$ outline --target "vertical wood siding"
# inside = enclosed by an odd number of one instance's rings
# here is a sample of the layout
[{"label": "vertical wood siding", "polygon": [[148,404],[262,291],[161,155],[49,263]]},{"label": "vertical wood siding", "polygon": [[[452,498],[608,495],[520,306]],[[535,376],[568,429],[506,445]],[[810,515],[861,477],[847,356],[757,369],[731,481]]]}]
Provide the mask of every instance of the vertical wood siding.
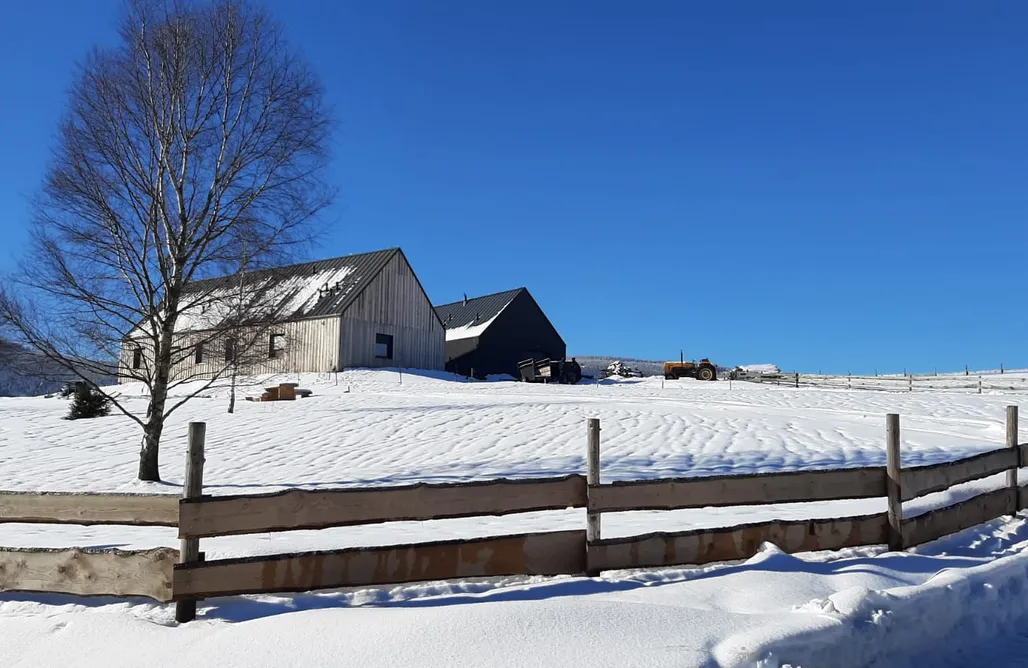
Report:
[{"label": "vertical wood siding", "polygon": [[281,358],[267,359],[268,341],[263,342],[260,347],[264,353],[260,361],[247,367],[243,373],[250,374],[260,374],[290,372],[327,372],[338,368],[338,359],[339,319],[335,317],[328,317],[283,323],[275,327],[272,332],[284,334],[284,350]]},{"label": "vertical wood siding", "polygon": [[[341,364],[345,367],[402,367],[441,371],[445,365],[445,332],[411,268],[401,253],[397,253],[377,277],[367,287],[347,310],[342,319],[339,344]],[[375,358],[376,333],[393,335],[393,358],[389,360]]]},{"label": "vertical wood siding", "polygon": [[[443,370],[445,363],[445,345],[444,334],[441,328],[437,331],[417,329],[381,323],[368,322],[344,318],[341,325],[340,356],[344,367],[395,367],[430,370]],[[393,359],[380,359],[375,357],[376,337],[379,333],[393,336]]]},{"label": "vertical wood siding", "polygon": [[[282,323],[272,331],[283,334],[285,349],[282,358],[267,359],[268,342],[257,345],[256,361],[240,368],[242,375],[307,372],[326,372],[347,367],[400,367],[442,371],[445,366],[445,332],[431,304],[402,253],[397,252],[386,266],[364,289],[343,315]],[[197,364],[190,354],[172,368],[172,379],[209,378],[224,366],[224,340],[204,343],[204,362]],[[375,356],[377,334],[393,335],[393,359],[380,359]],[[134,343],[123,344],[120,363],[123,369],[130,368]],[[176,337],[176,345],[192,348],[197,336],[184,333]],[[144,355],[152,355],[152,351],[144,350]]]},{"label": "vertical wood siding", "polygon": [[[281,357],[267,358],[268,342],[263,336],[245,356],[251,363],[240,365],[240,374],[245,375],[308,372],[328,372],[338,367],[340,321],[336,316],[282,323],[270,331],[283,335]],[[208,379],[224,368],[224,340],[204,340],[204,362],[196,364],[192,353],[173,366],[171,376],[173,382],[190,378]],[[120,365],[122,369],[130,369],[135,343],[127,343],[122,346]],[[188,333],[176,335],[176,345],[192,349],[197,337]],[[152,348],[144,343],[144,356],[152,357]],[[122,382],[133,382],[127,378],[122,378]]]},{"label": "vertical wood siding", "polygon": [[118,364],[118,383],[133,382],[133,379],[127,376],[131,371],[131,367],[133,356],[133,352],[137,345],[133,341],[123,341],[121,342]]}]

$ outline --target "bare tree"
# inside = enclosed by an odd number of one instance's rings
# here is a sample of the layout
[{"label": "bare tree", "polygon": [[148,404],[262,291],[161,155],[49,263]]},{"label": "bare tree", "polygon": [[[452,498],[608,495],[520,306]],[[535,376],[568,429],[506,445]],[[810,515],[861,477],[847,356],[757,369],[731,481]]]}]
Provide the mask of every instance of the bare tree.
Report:
[{"label": "bare tree", "polygon": [[225,367],[219,375],[227,377],[229,392],[228,414],[234,413],[240,377],[250,371],[257,369],[268,371],[272,370],[266,362],[278,353],[289,348],[289,342],[285,334],[278,329],[279,318],[274,305],[274,291],[270,297],[259,292],[263,286],[274,286],[278,278],[274,270],[248,274],[249,254],[244,243],[239,270],[223,287],[223,298],[218,305],[223,313],[218,315],[218,324],[212,331],[222,342],[222,361]]},{"label": "bare tree", "polygon": [[40,196],[36,202],[30,253],[0,294],[0,316],[19,341],[82,378],[120,359],[122,373],[145,384],[150,397],[145,415],[137,415],[111,388],[101,388],[122,412],[140,424],[143,434],[138,473],[140,480],[159,481],[158,451],[167,415],[237,365],[217,364],[176,403],[169,406],[169,390],[182,380],[173,371],[199,345],[225,339],[228,329],[239,330],[240,352],[259,341],[255,332],[272,317],[273,290],[260,280],[228,301],[222,282],[202,279],[267,266],[287,255],[310,235],[312,219],[329,202],[332,194],[322,178],[331,126],[319,81],[283,39],[279,26],[262,11],[241,0],[129,0],[116,48],[93,50],[78,72]]}]

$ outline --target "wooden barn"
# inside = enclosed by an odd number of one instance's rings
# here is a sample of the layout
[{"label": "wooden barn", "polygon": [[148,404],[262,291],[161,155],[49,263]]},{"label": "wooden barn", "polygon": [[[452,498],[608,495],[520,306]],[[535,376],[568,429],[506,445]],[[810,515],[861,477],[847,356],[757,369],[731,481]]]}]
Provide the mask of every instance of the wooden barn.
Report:
[{"label": "wooden barn", "polygon": [[[401,248],[384,250],[251,272],[245,276],[245,283],[270,292],[273,298],[263,302],[271,309],[274,326],[266,332],[267,341],[253,347],[238,372],[244,375],[289,372],[326,372],[356,367],[394,367],[433,370],[444,369],[445,330]],[[180,317],[176,345],[189,350],[173,368],[173,378],[210,377],[235,356],[232,338],[204,335],[204,326],[196,324],[211,320],[188,312]],[[219,294],[230,298],[240,281],[238,275],[193,282],[186,288],[189,293],[213,296],[203,303],[203,311],[217,310]],[[122,345],[123,380],[145,363],[145,351],[130,339]]]},{"label": "wooden barn", "polygon": [[561,361],[566,355],[566,344],[526,287],[469,299],[434,307],[446,331],[446,369],[457,374],[482,378],[491,375],[506,374],[517,377],[519,361],[530,358],[548,358]]}]

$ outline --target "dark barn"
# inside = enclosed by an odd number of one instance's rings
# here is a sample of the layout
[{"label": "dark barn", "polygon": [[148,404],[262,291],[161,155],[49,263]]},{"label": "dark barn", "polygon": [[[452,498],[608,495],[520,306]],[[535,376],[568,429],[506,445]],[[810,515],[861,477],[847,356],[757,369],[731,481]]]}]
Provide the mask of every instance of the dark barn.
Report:
[{"label": "dark barn", "polygon": [[560,360],[566,356],[566,344],[526,288],[512,290],[434,307],[446,331],[446,369],[457,374],[483,379],[488,375],[506,374],[517,377],[519,361],[530,358]]}]

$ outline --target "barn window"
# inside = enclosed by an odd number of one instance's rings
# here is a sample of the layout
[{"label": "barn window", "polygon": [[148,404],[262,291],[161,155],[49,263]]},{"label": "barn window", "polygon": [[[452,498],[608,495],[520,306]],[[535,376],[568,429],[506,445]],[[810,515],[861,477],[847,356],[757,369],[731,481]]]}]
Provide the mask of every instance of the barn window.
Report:
[{"label": "barn window", "polygon": [[132,369],[140,369],[142,366],[142,352],[141,348],[136,347],[133,351],[132,362]]},{"label": "barn window", "polygon": [[279,333],[275,333],[269,335],[269,341],[268,358],[271,359],[282,358],[285,343],[284,334]]},{"label": "barn window", "polygon": [[379,359],[393,360],[393,336],[379,333],[376,337],[375,357]]},{"label": "barn window", "polygon": [[236,338],[227,338],[225,341],[224,355],[224,359],[226,362],[230,362],[234,361],[236,352]]},{"label": "barn window", "polygon": [[197,364],[201,364],[204,360],[204,346],[202,342],[196,344],[194,354],[194,362]]}]

